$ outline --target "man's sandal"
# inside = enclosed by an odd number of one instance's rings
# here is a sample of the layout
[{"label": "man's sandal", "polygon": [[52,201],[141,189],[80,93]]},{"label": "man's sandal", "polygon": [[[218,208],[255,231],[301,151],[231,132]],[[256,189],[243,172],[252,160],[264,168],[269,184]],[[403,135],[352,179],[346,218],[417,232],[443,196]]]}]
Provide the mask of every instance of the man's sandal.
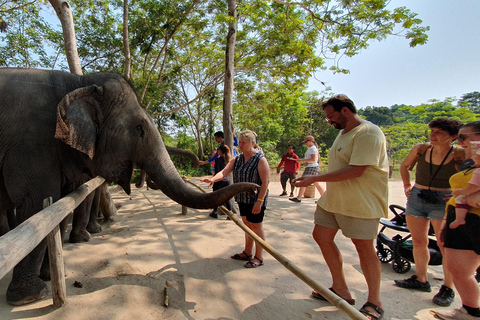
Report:
[{"label": "man's sandal", "polygon": [[[243,253],[236,254],[230,257],[233,259],[237,260],[241,260],[250,261],[250,260],[252,257],[252,255],[249,255],[244,252],[246,251],[241,252]],[[246,256],[242,256],[242,254],[244,255]]]},{"label": "man's sandal", "polygon": [[[327,299],[320,294],[320,293],[316,291],[312,291],[311,295],[312,297],[323,301],[327,301]],[[355,300],[353,299],[344,299],[348,304],[353,305],[355,304]],[[329,290],[340,297],[334,290],[333,288],[329,288]],[[343,299],[342,296],[341,298]]]},{"label": "man's sandal", "polygon": [[[358,310],[369,319],[372,320],[378,320],[382,318],[385,311],[381,308],[372,303],[367,301],[362,307],[362,308]],[[369,308],[373,310],[366,309]]]},{"label": "man's sandal", "polygon": [[[256,268],[264,265],[263,260],[255,256],[254,258],[250,260],[246,263],[245,263],[244,267],[247,268]],[[255,259],[256,259],[260,262],[259,263],[255,263],[254,260]]]}]

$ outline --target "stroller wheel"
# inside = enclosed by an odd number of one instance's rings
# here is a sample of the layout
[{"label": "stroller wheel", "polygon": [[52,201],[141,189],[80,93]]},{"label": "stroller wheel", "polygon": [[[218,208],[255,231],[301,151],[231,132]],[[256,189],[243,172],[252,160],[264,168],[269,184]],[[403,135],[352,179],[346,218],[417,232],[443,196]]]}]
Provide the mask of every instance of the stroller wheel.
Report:
[{"label": "stroller wheel", "polygon": [[393,270],[397,273],[405,273],[409,271],[411,267],[411,263],[407,260],[403,258],[399,258],[399,259],[393,261],[392,266]]},{"label": "stroller wheel", "polygon": [[377,256],[381,263],[387,263],[393,260],[393,252],[391,249],[387,248],[383,248],[382,250],[378,250],[377,252]]}]

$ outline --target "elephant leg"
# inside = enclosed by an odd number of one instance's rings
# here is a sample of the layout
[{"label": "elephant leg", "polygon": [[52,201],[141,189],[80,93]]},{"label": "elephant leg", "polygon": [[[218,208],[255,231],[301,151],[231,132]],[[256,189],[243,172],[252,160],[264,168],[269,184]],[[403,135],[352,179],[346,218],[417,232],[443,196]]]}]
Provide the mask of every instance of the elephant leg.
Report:
[{"label": "elephant leg", "polygon": [[100,209],[103,215],[104,218],[102,223],[113,222],[113,216],[117,216],[117,210],[111,196],[109,191],[108,190],[108,183],[104,182],[98,189],[100,189]]},{"label": "elephant leg", "polygon": [[145,182],[146,174],[146,172],[144,170],[140,170],[140,174],[139,179],[136,183],[135,186],[138,188],[142,188]]},{"label": "elephant leg", "polygon": [[73,219],[72,224],[72,229],[70,233],[69,242],[72,243],[88,242],[90,238],[90,234],[86,228],[90,218],[90,211],[95,193],[91,192],[86,198],[74,211]]},{"label": "elephant leg", "polygon": [[98,222],[98,218],[100,217],[100,202],[101,192],[102,191],[97,188],[94,193],[94,197],[92,203],[92,207],[91,205],[89,220],[86,230],[92,234],[98,233],[102,231],[102,227],[101,226]]},{"label": "elephant leg", "polygon": [[16,266],[13,271],[13,276],[8,288],[7,291],[6,297],[9,304],[18,306],[26,304],[45,298],[48,293],[48,289],[44,281],[39,278],[40,268],[43,259],[45,255],[46,247],[46,240],[43,240],[39,245]]},{"label": "elephant leg", "polygon": [[9,222],[8,224],[7,210],[1,209],[0,210],[0,236],[1,236],[10,231]]}]

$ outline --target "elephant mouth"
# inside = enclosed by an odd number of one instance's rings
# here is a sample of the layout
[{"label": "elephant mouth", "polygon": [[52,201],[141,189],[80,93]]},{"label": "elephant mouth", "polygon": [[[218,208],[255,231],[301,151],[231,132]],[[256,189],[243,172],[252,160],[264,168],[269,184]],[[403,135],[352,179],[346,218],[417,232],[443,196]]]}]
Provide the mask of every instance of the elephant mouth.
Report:
[{"label": "elephant mouth", "polygon": [[129,196],[131,192],[131,180],[133,173],[133,163],[131,162],[126,162],[122,167],[120,174],[114,176],[117,178],[115,179],[110,180],[113,181],[123,188],[123,189]]}]

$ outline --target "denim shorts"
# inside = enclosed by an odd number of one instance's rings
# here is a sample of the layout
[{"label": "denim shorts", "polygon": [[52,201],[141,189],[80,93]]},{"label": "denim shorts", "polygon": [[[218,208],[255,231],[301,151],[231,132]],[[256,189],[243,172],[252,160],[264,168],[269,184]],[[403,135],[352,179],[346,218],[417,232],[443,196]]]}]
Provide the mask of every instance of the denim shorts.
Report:
[{"label": "denim shorts", "polygon": [[418,197],[421,190],[415,187],[413,187],[410,195],[407,201],[406,209],[405,214],[410,216],[426,218],[430,220],[442,220],[445,216],[446,202],[447,201],[443,200],[445,196],[451,194],[451,191],[431,191],[437,198],[437,203],[433,204],[426,201]]}]

